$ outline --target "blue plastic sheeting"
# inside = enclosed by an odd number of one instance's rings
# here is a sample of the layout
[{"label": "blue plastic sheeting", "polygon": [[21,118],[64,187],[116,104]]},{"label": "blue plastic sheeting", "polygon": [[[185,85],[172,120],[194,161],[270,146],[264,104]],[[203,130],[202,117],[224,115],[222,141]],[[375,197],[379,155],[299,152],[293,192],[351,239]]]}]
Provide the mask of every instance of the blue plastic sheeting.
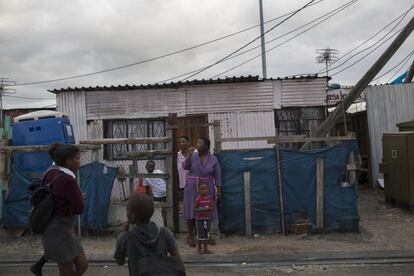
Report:
[{"label": "blue plastic sheeting", "polygon": [[107,220],[109,204],[114,181],[118,170],[115,168],[106,166],[101,163],[95,162],[81,167],[80,172],[80,186],[82,192],[86,193],[86,208],[81,219],[81,228],[86,229],[94,230],[105,229],[107,226]]},{"label": "blue plastic sheeting", "polygon": [[[287,150],[281,150],[281,170],[283,185],[285,216],[288,229],[292,224],[309,220],[312,225],[312,230],[316,230],[316,159],[324,159],[324,231],[359,231],[359,219],[357,205],[357,183],[345,186],[340,183],[347,180],[346,166],[348,154],[353,151],[356,156],[360,155],[357,142],[347,142],[329,148],[303,152]],[[243,174],[246,170],[251,172],[252,231],[257,232],[277,232],[281,231],[280,220],[279,185],[277,176],[275,152],[272,148],[245,152],[224,152],[218,155],[222,169],[223,177],[222,198],[219,205],[220,220],[219,225],[222,233],[245,232],[244,203],[244,185]]]},{"label": "blue plastic sheeting", "polygon": [[221,233],[228,233],[240,231],[244,231],[245,224],[244,209],[245,211],[244,196],[244,171],[250,171],[251,175],[251,193],[252,215],[252,230],[256,232],[271,232],[280,230],[280,221],[279,192],[276,188],[275,157],[274,151],[270,150],[255,150],[247,152],[229,152],[218,155],[219,161],[222,168],[222,197],[219,204],[219,225]]},{"label": "blue plastic sheeting", "polygon": [[29,195],[27,189],[32,182],[33,178],[27,174],[20,173],[14,170],[11,176],[10,190],[5,200],[3,208],[3,216],[4,226],[7,228],[22,228],[27,227],[28,223],[29,211],[30,213]]},{"label": "blue plastic sheeting", "polygon": [[[114,180],[117,172],[117,168],[107,167],[103,164],[96,162],[80,167],[80,180],[81,190],[86,193],[86,206],[84,214],[82,216],[82,226],[87,229],[104,229],[107,225],[107,217],[110,198]],[[11,177],[10,189],[5,201],[3,208],[3,214],[4,226],[7,228],[21,228],[28,227],[28,220],[30,211],[29,196],[27,190],[28,186],[32,183],[33,179],[29,174],[20,172],[14,170]]]}]

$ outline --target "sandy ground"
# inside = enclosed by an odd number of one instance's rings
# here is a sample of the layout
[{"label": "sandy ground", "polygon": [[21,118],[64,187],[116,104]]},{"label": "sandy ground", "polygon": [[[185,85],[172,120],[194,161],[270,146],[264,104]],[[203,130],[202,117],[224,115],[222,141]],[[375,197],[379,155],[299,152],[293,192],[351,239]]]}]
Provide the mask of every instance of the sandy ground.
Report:
[{"label": "sandy ground", "polygon": [[[220,239],[217,235],[217,245],[211,248],[215,254],[225,255],[278,253],[291,253],[325,251],[338,251],[395,250],[414,249],[414,217],[412,212],[393,207],[385,204],[382,191],[361,189],[359,195],[360,233],[336,233],[309,235],[290,235],[286,237],[280,234],[268,235],[260,235],[251,239],[235,235]],[[27,236],[19,238],[7,238],[3,236],[0,240],[0,256],[11,255],[42,255],[42,249],[39,238],[35,236]],[[112,255],[115,244],[115,236],[105,236],[101,237],[86,237],[81,240],[87,254]],[[195,248],[190,248],[185,245],[185,233],[177,236],[182,255],[191,255],[196,253]]]}]

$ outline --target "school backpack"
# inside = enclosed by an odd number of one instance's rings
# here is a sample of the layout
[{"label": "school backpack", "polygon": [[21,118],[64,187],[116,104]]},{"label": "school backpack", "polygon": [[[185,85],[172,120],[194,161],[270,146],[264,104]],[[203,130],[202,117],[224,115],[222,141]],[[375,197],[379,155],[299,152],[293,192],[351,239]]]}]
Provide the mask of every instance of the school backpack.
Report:
[{"label": "school backpack", "polygon": [[30,199],[30,203],[32,210],[29,219],[29,225],[31,230],[36,234],[42,234],[46,229],[49,225],[54,217],[54,206],[52,196],[52,186],[54,182],[59,178],[60,173],[58,172],[55,178],[51,182],[44,184],[46,174],[51,170],[49,170],[42,179],[35,179],[30,186],[28,190],[33,194]]},{"label": "school backpack", "polygon": [[166,240],[166,232],[164,228],[160,226],[160,231],[158,239],[156,246],[156,253],[150,253],[138,240],[134,235],[137,235],[132,231],[128,231],[127,234],[129,244],[134,246],[140,253],[144,257],[139,259],[137,264],[138,270],[138,274],[133,276],[186,276],[184,265],[177,257],[173,256],[169,256],[165,254]]}]

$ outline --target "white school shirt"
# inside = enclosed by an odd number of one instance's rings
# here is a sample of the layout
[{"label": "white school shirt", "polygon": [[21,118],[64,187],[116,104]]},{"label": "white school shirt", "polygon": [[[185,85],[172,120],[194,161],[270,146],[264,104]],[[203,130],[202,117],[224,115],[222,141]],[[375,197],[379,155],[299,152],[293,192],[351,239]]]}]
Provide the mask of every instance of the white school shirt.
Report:
[{"label": "white school shirt", "polygon": [[[143,185],[146,186],[150,186],[152,191],[152,193],[155,198],[159,198],[167,196],[166,195],[166,183],[164,179],[162,178],[145,178],[144,181]],[[164,172],[156,169],[157,170],[154,170],[152,174],[164,174]]]}]

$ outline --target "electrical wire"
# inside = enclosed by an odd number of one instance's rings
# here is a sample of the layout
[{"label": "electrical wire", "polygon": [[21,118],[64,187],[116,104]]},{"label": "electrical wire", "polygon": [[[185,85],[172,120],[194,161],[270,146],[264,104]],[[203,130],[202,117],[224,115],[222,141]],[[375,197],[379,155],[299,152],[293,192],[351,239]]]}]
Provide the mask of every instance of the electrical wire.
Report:
[{"label": "electrical wire", "polygon": [[276,28],[277,27],[284,23],[291,18],[314,2],[316,0],[311,0],[311,1],[304,5],[304,6],[297,10],[286,18],[259,36],[255,38],[241,47],[227,55],[221,59],[207,66],[199,71],[194,73],[189,76],[188,76],[180,81],[184,81],[197,75],[214,66],[220,63],[225,59],[237,53],[253,43],[264,36],[266,34],[270,32]]},{"label": "electrical wire", "polygon": [[405,57],[397,64],[392,68],[390,69],[386,72],[372,80],[372,82],[376,81],[388,74],[398,67],[400,64],[401,66],[391,77],[387,82],[388,83],[397,73],[401,71],[401,70],[407,63],[414,54],[414,50]]},{"label": "electrical wire", "polygon": [[331,77],[341,73],[345,71],[353,66],[357,64],[363,60],[371,54],[388,41],[395,36],[400,33],[400,31],[405,27],[402,27],[393,34],[391,36],[381,43],[371,51],[369,52],[365,55],[353,63],[342,69],[330,75]]},{"label": "electrical wire", "polygon": [[[301,29],[325,17],[330,15],[332,13],[337,14],[336,12],[358,1],[359,0],[352,0],[320,16],[315,19],[308,22],[300,26],[281,35],[265,42],[266,45],[271,43],[272,42],[284,37],[295,32],[296,31]],[[191,74],[207,68],[209,66],[203,66],[203,67],[193,70],[189,72],[185,73],[159,81],[152,83],[159,84],[165,83],[176,79],[181,78]],[[254,50],[261,47],[260,45],[247,49],[247,50],[227,58],[222,61],[227,61],[233,59]],[[314,27],[319,24],[323,22],[323,21],[318,24],[314,25]]]},{"label": "electrical wire", "polygon": [[[337,14],[354,4],[359,0],[353,0],[355,1],[351,1],[346,4],[342,6],[335,12],[326,18],[317,23],[301,32],[290,38],[284,41],[265,51],[267,53],[285,44],[299,36],[326,21]],[[257,58],[261,56],[261,54],[254,56],[251,58],[218,74],[217,74],[211,78],[215,78],[219,76],[229,72],[247,63],[252,61]]]},{"label": "electrical wire", "polygon": [[[412,8],[409,9],[409,10],[405,12],[403,17],[383,36],[381,38],[371,45],[365,48],[354,54],[348,58],[340,64],[329,69],[331,71],[339,68],[346,64],[347,62],[356,56],[368,50],[377,45],[381,46],[393,36],[397,34],[402,28],[391,36],[391,37],[382,42],[381,41],[391,34],[399,24],[400,25],[401,23],[408,13]],[[377,46],[376,48],[367,55],[362,58],[355,63],[354,63],[350,66],[349,66],[345,68],[349,68],[356,64],[362,60],[378,48]],[[326,73],[325,69],[322,73]],[[334,77],[334,74],[330,75]]]},{"label": "electrical wire", "polygon": [[[414,7],[414,5],[412,5],[409,9],[401,14],[386,25],[383,27],[381,29],[371,36],[366,40],[355,47],[348,51],[343,55],[336,60],[331,63],[332,64],[334,64],[338,62],[354,51],[367,43],[383,31],[396,21],[402,17],[404,18]],[[326,69],[324,68],[320,69],[317,74],[326,73]]]},{"label": "electrical wire", "polygon": [[[260,26],[260,24],[255,25],[233,33],[228,34],[209,41],[194,45],[190,47],[175,51],[165,54],[147,59],[128,64],[110,68],[83,74],[65,77],[46,80],[39,81],[18,83],[10,86],[22,86],[40,84],[60,81],[79,78],[95,75],[108,72],[122,69],[150,62],[168,57],[191,50],[231,37],[245,32],[256,28]],[[296,10],[284,14],[264,22],[264,24],[267,24],[290,15],[297,13]],[[309,7],[318,4],[326,0],[320,0],[310,4]]]}]

